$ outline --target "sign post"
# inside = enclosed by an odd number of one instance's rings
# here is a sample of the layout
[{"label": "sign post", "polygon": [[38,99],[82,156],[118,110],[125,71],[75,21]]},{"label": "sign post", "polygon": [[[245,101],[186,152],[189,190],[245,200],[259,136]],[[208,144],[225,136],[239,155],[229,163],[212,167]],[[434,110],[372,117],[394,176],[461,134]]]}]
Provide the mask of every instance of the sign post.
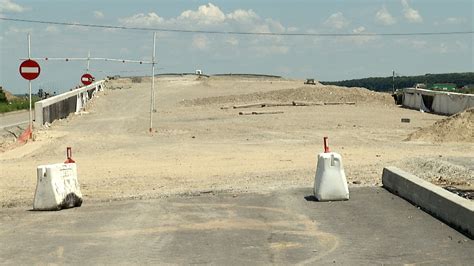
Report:
[{"label": "sign post", "polygon": [[[29,80],[29,127],[30,133],[29,138],[33,137],[32,136],[33,129],[32,116],[32,91],[31,80]],[[30,61],[31,55],[31,42],[30,33],[28,33],[28,57]],[[40,69],[38,66],[38,74],[39,76]]]},{"label": "sign post", "polygon": [[29,138],[31,138],[33,127],[32,116],[32,95],[31,80],[33,80],[37,78],[40,74],[41,69],[39,65],[36,61],[32,60],[31,59],[31,45],[30,36],[29,32],[27,36],[28,44],[28,60],[23,61],[20,65],[19,70],[21,76],[29,81],[29,134]]}]

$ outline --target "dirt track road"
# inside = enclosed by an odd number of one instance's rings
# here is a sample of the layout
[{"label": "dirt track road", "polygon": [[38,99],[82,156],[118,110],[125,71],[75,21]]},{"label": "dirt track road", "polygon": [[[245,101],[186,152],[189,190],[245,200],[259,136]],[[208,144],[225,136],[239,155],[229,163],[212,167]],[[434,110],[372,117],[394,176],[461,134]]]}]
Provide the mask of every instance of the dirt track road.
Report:
[{"label": "dirt track road", "polygon": [[[106,90],[92,103],[83,115],[73,115],[66,120],[55,122],[51,128],[37,132],[37,141],[0,154],[0,202],[3,207],[31,204],[36,182],[36,165],[64,161],[66,147],[71,146],[77,163],[82,191],[87,200],[105,201],[126,198],[154,198],[174,194],[213,190],[246,191],[267,191],[283,188],[312,186],[315,170],[317,154],[322,151],[322,137],[329,136],[331,149],[342,154],[348,180],[351,185],[378,185],[383,167],[390,165],[403,166],[420,158],[430,157],[443,158],[465,156],[474,150],[473,145],[464,143],[433,143],[404,141],[407,135],[417,129],[431,124],[443,117],[400,108],[387,101],[369,102],[358,102],[354,105],[337,105],[297,107],[273,107],[264,109],[285,112],[273,115],[239,116],[236,109],[220,110],[221,106],[229,105],[224,98],[212,98],[204,104],[196,104],[189,100],[214,96],[235,95],[302,87],[302,81],[279,80],[223,79],[197,80],[194,76],[184,77],[161,78],[157,80],[157,111],[154,115],[155,133],[148,134],[149,122],[150,83],[146,80],[141,83],[132,83],[127,79],[110,82],[109,89],[119,86],[127,89]],[[400,118],[410,118],[412,123],[401,123]]]}]

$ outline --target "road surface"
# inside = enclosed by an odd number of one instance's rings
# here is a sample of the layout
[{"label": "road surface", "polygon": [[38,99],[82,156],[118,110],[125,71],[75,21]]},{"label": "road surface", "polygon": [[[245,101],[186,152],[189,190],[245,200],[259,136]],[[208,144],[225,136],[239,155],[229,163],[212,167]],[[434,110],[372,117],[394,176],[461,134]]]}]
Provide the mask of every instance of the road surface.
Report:
[{"label": "road surface", "polygon": [[0,209],[0,262],[8,264],[204,264],[226,265],[297,264],[337,264],[356,265],[379,264],[442,264],[469,265],[474,259],[474,242],[407,202],[379,187],[351,189],[351,200],[342,202],[319,202],[311,201],[312,188],[284,190],[261,194],[213,194],[209,192],[181,197],[171,197],[162,199],[90,203],[86,197],[83,207],[55,212],[35,212],[22,208]]},{"label": "road surface", "polygon": [[11,112],[3,114],[0,114],[0,129],[11,127],[19,125],[24,125],[28,124],[29,114],[28,116],[28,111],[18,111],[14,112]]}]

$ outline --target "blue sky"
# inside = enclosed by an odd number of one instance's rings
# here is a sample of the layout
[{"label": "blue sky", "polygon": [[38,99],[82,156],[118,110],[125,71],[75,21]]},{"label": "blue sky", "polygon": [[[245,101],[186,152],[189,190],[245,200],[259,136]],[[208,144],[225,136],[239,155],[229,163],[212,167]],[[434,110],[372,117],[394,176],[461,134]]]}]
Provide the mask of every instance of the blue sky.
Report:
[{"label": "blue sky", "polygon": [[[389,1],[365,0],[265,0],[213,1],[141,0],[127,1],[123,0],[95,1],[0,0],[0,17],[138,27],[202,30],[288,33],[391,33],[473,31],[474,4],[472,0],[393,0]],[[157,72],[192,72],[196,69],[201,69],[206,73],[260,73],[281,75],[292,78],[315,78],[319,80],[337,80],[375,76],[390,76],[393,69],[401,75],[452,72],[474,72],[474,35],[409,36],[312,37],[212,35],[185,33],[168,33],[158,32],[157,37],[157,56],[159,63]],[[0,21],[0,84],[15,93],[26,92],[27,82],[18,75],[19,58],[27,56],[26,33],[32,32],[32,57],[85,57],[90,50],[92,56],[101,57],[150,60],[153,32],[139,31],[100,29]],[[60,92],[76,86],[85,70],[85,62],[41,62],[42,72],[39,78],[33,82],[33,90],[40,88]],[[91,62],[92,74],[98,78],[108,75],[150,75],[150,66],[105,62]]]}]

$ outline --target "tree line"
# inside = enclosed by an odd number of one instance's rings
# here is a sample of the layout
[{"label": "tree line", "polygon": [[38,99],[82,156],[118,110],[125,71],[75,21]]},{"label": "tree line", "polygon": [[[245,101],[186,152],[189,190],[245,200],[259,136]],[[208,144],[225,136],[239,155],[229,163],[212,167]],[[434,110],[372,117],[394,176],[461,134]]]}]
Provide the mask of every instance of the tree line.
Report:
[{"label": "tree line", "polygon": [[392,76],[388,77],[373,77],[339,81],[322,81],[321,83],[325,85],[333,85],[349,87],[362,87],[376,91],[392,91],[392,87],[394,84],[395,89],[399,89],[411,87],[418,83],[430,84],[449,83],[455,84],[459,88],[463,87],[467,85],[474,86],[474,72],[467,72],[465,73],[455,73],[433,74],[428,74],[416,76],[395,76],[394,81]]}]

